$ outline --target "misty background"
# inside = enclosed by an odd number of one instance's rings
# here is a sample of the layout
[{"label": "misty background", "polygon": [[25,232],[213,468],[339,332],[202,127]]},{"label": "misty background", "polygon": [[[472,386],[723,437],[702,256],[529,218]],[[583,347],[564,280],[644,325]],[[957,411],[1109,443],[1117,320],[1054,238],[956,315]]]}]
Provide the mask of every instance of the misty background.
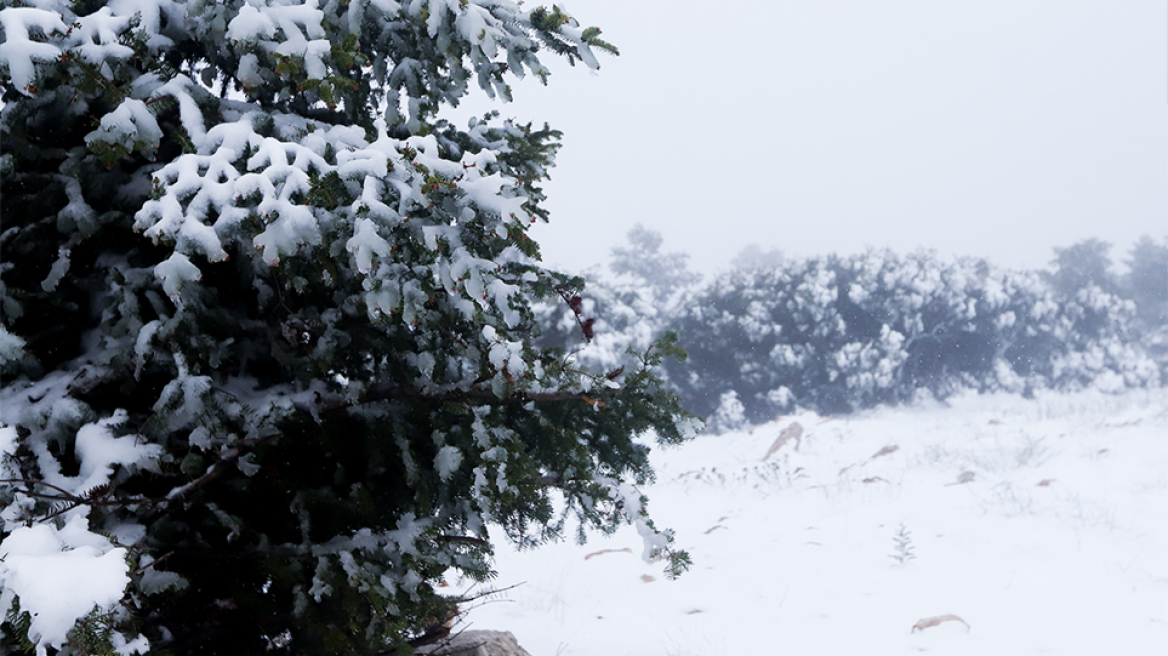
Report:
[{"label": "misty background", "polygon": [[1116,245],[1111,255],[1121,262],[1139,236],[1168,234],[1167,6],[1150,0],[1110,3],[1089,1],[867,2],[856,0],[798,3],[578,0],[565,8],[585,25],[598,25],[622,56],[602,57],[598,75],[555,68],[547,89],[531,78],[516,86],[513,104],[491,101],[480,95],[449,115],[459,120],[492,108],[521,121],[545,122],[564,132],[563,147],[546,188],[552,221],[534,232],[549,265],[577,271],[605,262],[635,223],[664,235],[666,249],[690,254],[690,266],[703,274],[723,270],[748,245],[797,257],[829,253],[852,254],[873,246],[905,252],[925,247],[947,256],[979,256],[1009,268],[1040,268],[1050,263],[1054,249],[1096,237]]}]

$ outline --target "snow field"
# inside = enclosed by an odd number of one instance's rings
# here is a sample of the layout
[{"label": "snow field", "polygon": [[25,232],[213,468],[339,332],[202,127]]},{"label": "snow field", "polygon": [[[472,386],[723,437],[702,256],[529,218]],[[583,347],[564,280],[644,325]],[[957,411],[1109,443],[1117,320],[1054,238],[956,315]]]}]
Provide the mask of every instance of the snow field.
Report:
[{"label": "snow field", "polygon": [[[497,557],[498,586],[522,584],[464,615],[464,626],[511,630],[530,653],[540,655],[890,654],[1168,654],[1168,396],[1161,390],[1138,390],[1115,396],[1093,393],[1042,396],[1032,401],[1005,394],[961,396],[944,405],[880,409],[847,417],[787,416],[744,433],[701,436],[681,448],[654,451],[658,482],[645,490],[657,525],[676,529],[677,545],[691,552],[695,566],[675,582],[665,580],[661,564],[640,561],[641,542],[632,528],[578,546],[568,542],[519,553],[502,547]],[[802,440],[785,444],[766,461],[760,460],[782,429],[796,421],[804,428]],[[913,557],[899,564],[894,540],[902,523],[908,532]],[[955,614],[970,626],[952,620],[915,632],[919,619]]]}]

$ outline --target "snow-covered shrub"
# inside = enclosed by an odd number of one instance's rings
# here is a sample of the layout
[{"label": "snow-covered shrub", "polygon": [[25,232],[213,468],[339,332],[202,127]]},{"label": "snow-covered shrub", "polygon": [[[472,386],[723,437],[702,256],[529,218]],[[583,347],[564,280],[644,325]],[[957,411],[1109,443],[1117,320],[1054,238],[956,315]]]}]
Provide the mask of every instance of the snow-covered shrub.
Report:
[{"label": "snow-covered shrub", "polygon": [[707,430],[712,433],[722,433],[745,429],[748,424],[743,404],[739,401],[737,391],[731,390],[721,395],[719,405],[708,420]]},{"label": "snow-covered shrub", "polygon": [[724,393],[735,390],[749,421],[760,422],[799,406],[827,413],[846,412],[878,404],[912,400],[924,393],[941,399],[959,389],[1024,391],[1045,388],[1069,390],[1095,386],[1105,389],[1157,385],[1161,375],[1133,327],[1134,304],[1091,283],[1067,297],[1052,287],[1049,277],[1037,272],[1009,272],[977,259],[944,259],[926,250],[902,256],[887,250],[872,250],[858,255],[785,260],[773,269],[750,268],[729,271],[679,303],[674,323],[691,358],[669,366],[670,379],[693,409],[703,415],[716,412]]},{"label": "snow-covered shrub", "polygon": [[686,254],[661,252],[663,240],[660,234],[637,225],[628,234],[629,246],[614,248],[608,273],[594,271],[589,273],[590,282],[586,293],[575,298],[558,298],[535,307],[536,314],[547,328],[541,340],[544,344],[566,348],[574,361],[595,370],[613,371],[621,367],[635,366],[638,353],[652,344],[669,329],[680,300],[701,280],[701,276],[688,270]]},{"label": "snow-covered shrub", "polygon": [[459,129],[436,116],[476,87],[509,100],[509,76],[549,75],[539,56],[548,51],[597,69],[596,50],[615,50],[558,8],[527,8],[506,0],[400,2],[135,0],[90,3],[0,0],[2,179],[0,387],[0,618],[0,652],[64,650],[68,653],[375,654],[434,639],[458,600],[438,588],[449,571],[481,580],[490,576],[491,543],[504,537],[529,546],[561,535],[569,518],[600,531],[635,522],[653,556],[668,556],[673,574],[685,561],[648,520],[634,484],[649,478],[647,448],[633,438],[650,430],[663,442],[680,441],[695,425],[654,373],[674,342],[638,345],[639,359],[620,373],[566,364],[563,352],[539,348],[533,302],[582,294],[583,281],[545,269],[527,229],[546,217],[541,189],[560,133],[485,117]]}]

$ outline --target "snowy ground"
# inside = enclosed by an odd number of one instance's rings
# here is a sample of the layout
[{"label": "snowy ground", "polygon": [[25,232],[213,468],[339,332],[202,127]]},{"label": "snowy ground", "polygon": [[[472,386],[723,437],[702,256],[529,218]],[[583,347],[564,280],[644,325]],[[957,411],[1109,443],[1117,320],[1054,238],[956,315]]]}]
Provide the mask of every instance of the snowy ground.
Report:
[{"label": "snowy ground", "polygon": [[[676,528],[678,545],[691,551],[695,567],[676,582],[665,581],[661,564],[640,561],[641,542],[632,529],[579,546],[566,542],[519,554],[502,548],[498,556],[499,586],[523,584],[465,615],[462,627],[509,629],[534,656],[817,654],[873,656],[925,652],[959,655],[1053,654],[1071,656],[1168,654],[1168,394],[1161,390],[1112,396],[1086,393],[1026,400],[1009,395],[965,396],[942,406],[879,410],[836,419],[807,414],[783,418],[745,433],[700,437],[684,447],[655,453],[659,482],[646,490],[657,525]],[[795,420],[806,430],[797,449],[788,443],[766,461],[761,460],[779,433]],[[909,531],[914,559],[898,564],[895,538],[902,524]],[[925,629],[911,631],[918,620],[948,614],[962,618]]]}]

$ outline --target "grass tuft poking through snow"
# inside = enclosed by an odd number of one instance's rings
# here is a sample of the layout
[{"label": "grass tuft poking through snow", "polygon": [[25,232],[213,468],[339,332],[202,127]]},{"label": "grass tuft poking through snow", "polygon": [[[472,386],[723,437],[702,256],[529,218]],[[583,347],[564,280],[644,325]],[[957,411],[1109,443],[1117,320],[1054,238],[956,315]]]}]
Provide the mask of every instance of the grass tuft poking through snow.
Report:
[{"label": "grass tuft poking through snow", "polygon": [[[499,550],[497,584],[527,583],[507,592],[508,600],[479,607],[466,618],[474,627],[511,630],[530,653],[573,655],[724,655],[754,653],[837,654],[896,655],[929,652],[959,655],[1059,654],[1063,656],[1164,653],[1168,639],[1168,397],[1163,390],[1138,390],[1120,394],[1041,395],[1031,400],[1005,394],[960,396],[944,404],[879,409],[836,419],[805,413],[724,435],[702,435],[681,448],[653,452],[658,481],[645,489],[656,522],[676,529],[676,544],[693,555],[694,568],[673,583],[659,577],[660,565],[635,558],[641,540],[631,528],[581,546],[563,542],[523,553]],[[802,435],[767,451],[796,422]]]}]

